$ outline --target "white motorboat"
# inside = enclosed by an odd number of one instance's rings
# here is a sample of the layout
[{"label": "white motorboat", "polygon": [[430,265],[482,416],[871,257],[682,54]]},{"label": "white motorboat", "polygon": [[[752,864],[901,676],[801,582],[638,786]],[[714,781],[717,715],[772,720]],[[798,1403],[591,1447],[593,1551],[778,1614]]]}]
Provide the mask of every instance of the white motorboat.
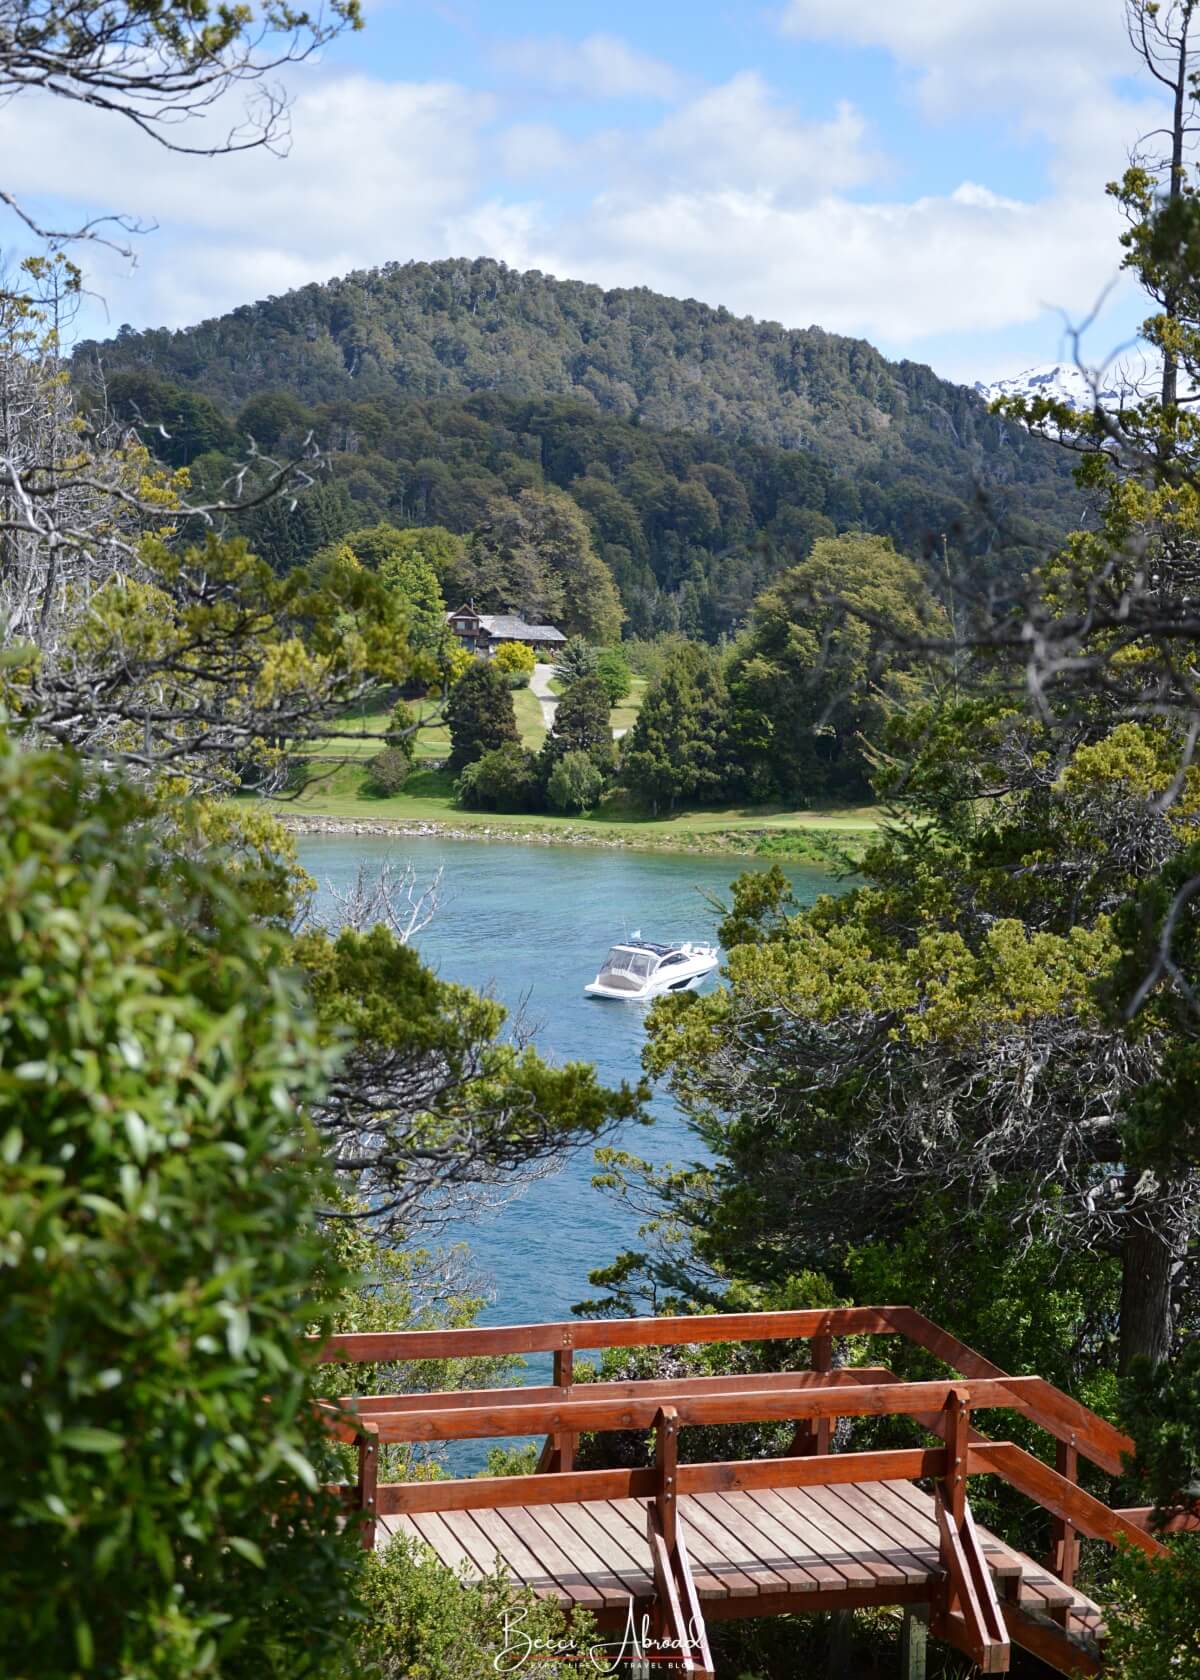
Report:
[{"label": "white motorboat", "polygon": [[713,945],[692,943],[660,944],[644,940],[637,935],[611,948],[595,980],[584,986],[585,994],[594,997],[627,1001],[644,999],[692,987],[719,966],[719,948]]}]

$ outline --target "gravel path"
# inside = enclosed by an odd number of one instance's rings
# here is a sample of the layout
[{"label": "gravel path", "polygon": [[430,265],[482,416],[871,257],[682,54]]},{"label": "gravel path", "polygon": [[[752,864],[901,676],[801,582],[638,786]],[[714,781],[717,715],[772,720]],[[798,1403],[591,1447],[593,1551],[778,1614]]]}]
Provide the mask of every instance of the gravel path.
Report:
[{"label": "gravel path", "polygon": [[552,729],[559,699],[551,692],[550,683],[554,673],[554,665],[538,662],[535,666],[529,685],[532,692],[539,700],[547,732]]}]

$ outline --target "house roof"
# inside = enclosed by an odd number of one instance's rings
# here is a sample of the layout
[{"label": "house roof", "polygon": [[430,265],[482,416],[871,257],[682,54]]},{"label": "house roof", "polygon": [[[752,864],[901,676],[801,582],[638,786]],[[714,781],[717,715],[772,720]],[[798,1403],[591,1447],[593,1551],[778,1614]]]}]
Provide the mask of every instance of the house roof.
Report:
[{"label": "house roof", "polygon": [[473,607],[468,605],[446,614],[448,621],[468,616],[476,620],[481,628],[492,638],[505,639],[533,639],[552,642],[566,642],[567,636],[552,625],[533,625],[514,614],[479,614]]}]

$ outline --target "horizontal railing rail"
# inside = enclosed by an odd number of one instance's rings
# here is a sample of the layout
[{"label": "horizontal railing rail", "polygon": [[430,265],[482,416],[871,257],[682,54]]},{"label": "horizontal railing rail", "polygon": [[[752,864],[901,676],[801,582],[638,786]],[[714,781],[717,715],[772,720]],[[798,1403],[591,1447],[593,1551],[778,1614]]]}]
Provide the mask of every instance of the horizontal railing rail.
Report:
[{"label": "horizontal railing rail", "polygon": [[[530,1325],[334,1335],[320,1344],[316,1357],[323,1362],[382,1364],[548,1352],[556,1354],[557,1388],[571,1387],[571,1359],[574,1351],[780,1340],[808,1340],[813,1344],[814,1364],[829,1372],[831,1338],[895,1334],[910,1341],[973,1382],[1001,1381],[1028,1385],[1010,1400],[1026,1417],[1109,1474],[1118,1475],[1135,1448],[1130,1438],[1041,1378],[1014,1378],[914,1309],[901,1306],[868,1307],[557,1322]],[[397,1409],[459,1411],[443,1396],[399,1396]],[[360,1403],[364,1412],[385,1409],[374,1400]],[[551,1437],[561,1443],[565,1426],[556,1426]],[[825,1428],[820,1450],[828,1443]]]}]

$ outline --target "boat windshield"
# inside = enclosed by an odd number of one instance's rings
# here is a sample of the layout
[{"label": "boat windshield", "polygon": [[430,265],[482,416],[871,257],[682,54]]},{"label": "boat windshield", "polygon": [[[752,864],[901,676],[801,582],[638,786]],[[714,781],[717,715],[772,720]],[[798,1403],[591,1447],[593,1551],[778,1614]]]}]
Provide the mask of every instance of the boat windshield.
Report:
[{"label": "boat windshield", "polygon": [[645,979],[655,970],[658,960],[655,955],[647,952],[631,950],[620,947],[613,947],[610,951],[603,966],[603,973],[615,973],[628,975],[640,979]]}]

